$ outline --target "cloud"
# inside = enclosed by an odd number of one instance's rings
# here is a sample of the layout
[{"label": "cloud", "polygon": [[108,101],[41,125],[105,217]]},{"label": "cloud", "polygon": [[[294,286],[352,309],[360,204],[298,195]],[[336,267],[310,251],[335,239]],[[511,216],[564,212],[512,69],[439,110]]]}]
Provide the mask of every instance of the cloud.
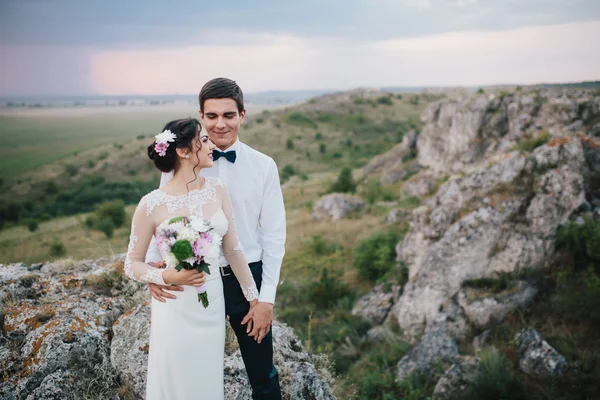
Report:
[{"label": "cloud", "polygon": [[355,43],[344,39],[330,39],[312,40],[288,36],[275,36],[258,46],[196,46],[170,50],[101,52],[94,57],[91,73],[96,90],[106,93],[195,93],[206,80],[218,76],[227,76],[237,80],[246,91],[255,91],[277,89],[344,89],[361,86],[417,86],[478,85],[508,83],[532,83],[589,80],[600,78],[600,57],[589,37],[600,37],[600,21],[542,27],[528,27],[496,32],[464,32],[433,35],[426,37]]},{"label": "cloud", "polygon": [[379,40],[427,35],[462,30],[501,30],[537,24],[546,25],[600,19],[600,0],[386,0],[305,0],[301,2],[286,2],[277,0],[212,2],[203,2],[195,0],[180,0],[176,3],[150,2],[143,0],[106,0],[102,2],[88,2],[77,0],[0,0],[0,43],[9,46],[86,46],[98,49],[135,48],[142,46],[185,45],[232,44],[229,37],[217,37],[213,32],[242,31],[254,34],[287,35],[318,39],[325,37],[358,40]]}]

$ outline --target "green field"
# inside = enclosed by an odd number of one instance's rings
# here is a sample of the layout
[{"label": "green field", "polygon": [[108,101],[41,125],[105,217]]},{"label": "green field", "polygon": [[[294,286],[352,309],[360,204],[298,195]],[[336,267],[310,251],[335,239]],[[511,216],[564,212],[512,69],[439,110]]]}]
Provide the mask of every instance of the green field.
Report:
[{"label": "green field", "polygon": [[167,111],[158,109],[154,112],[110,113],[99,113],[83,115],[74,114],[53,116],[39,115],[0,115],[0,178],[13,177],[65,158],[77,153],[109,143],[122,141],[135,138],[140,135],[152,135],[160,132],[163,124],[172,119],[190,116],[192,111],[187,112]]}]

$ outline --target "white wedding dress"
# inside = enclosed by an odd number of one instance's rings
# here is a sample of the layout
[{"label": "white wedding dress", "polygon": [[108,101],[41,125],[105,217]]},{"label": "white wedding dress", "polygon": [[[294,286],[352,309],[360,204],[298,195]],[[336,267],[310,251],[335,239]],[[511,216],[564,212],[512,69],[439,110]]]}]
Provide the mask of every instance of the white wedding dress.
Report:
[{"label": "white wedding dress", "polygon": [[[184,292],[172,291],[177,299],[167,299],[165,303],[152,299],[151,308],[151,326],[146,393],[146,400],[187,400],[191,399],[220,400],[224,398],[223,368],[225,331],[225,309],[221,276],[217,265],[212,265],[205,285],[210,305],[205,309],[198,300],[196,288],[184,285]],[[125,273],[132,279],[147,283],[165,284],[162,277],[163,269],[154,268],[144,262],[149,245],[157,227],[166,220],[176,216],[196,216],[207,220],[217,233],[223,237],[221,251],[239,282],[247,300],[257,299],[259,294],[239,242],[233,219],[233,211],[226,186],[220,179],[206,178],[204,188],[181,196],[172,196],[159,189],[148,194],[142,198],[133,216],[130,241],[125,264]]]}]

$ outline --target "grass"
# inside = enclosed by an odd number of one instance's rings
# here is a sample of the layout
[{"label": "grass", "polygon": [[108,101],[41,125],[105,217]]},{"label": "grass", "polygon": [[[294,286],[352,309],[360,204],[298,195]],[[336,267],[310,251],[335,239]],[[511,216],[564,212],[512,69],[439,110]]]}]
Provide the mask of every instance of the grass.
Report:
[{"label": "grass", "polygon": [[531,152],[536,148],[546,143],[550,139],[550,135],[548,131],[543,130],[536,136],[532,138],[521,138],[517,143],[515,147],[518,150],[522,152]]},{"label": "grass", "polygon": [[100,114],[92,115],[28,116],[20,115],[16,116],[0,115],[0,139],[4,145],[0,148],[0,177],[13,177],[51,163],[68,158],[75,153],[79,153],[102,145],[120,142],[135,138],[140,135],[152,135],[159,132],[164,123],[171,119],[187,117],[189,113],[159,111],[150,113],[117,113],[105,115]]},{"label": "grass", "polygon": [[[76,259],[92,259],[109,256],[125,252],[127,248],[129,237],[129,221],[122,227],[115,230],[114,237],[109,240],[104,233],[87,229],[85,226],[84,221],[88,214],[82,214],[75,216],[59,218],[41,223],[37,231],[31,232],[24,226],[18,226],[0,231],[0,252],[2,256],[0,263],[23,262],[27,264],[46,261],[62,257],[54,257],[50,255],[51,244],[56,240],[60,241],[66,249],[66,256]],[[134,206],[128,206],[127,210],[128,216],[132,215]]]}]

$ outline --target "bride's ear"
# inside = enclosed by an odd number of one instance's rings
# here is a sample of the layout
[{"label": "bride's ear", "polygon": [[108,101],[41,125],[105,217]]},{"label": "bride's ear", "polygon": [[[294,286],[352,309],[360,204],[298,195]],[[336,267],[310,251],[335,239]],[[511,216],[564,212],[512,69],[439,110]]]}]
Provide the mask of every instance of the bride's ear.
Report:
[{"label": "bride's ear", "polygon": [[187,149],[183,148],[176,148],[176,152],[178,157],[181,158],[188,158],[187,156],[189,152]]}]

